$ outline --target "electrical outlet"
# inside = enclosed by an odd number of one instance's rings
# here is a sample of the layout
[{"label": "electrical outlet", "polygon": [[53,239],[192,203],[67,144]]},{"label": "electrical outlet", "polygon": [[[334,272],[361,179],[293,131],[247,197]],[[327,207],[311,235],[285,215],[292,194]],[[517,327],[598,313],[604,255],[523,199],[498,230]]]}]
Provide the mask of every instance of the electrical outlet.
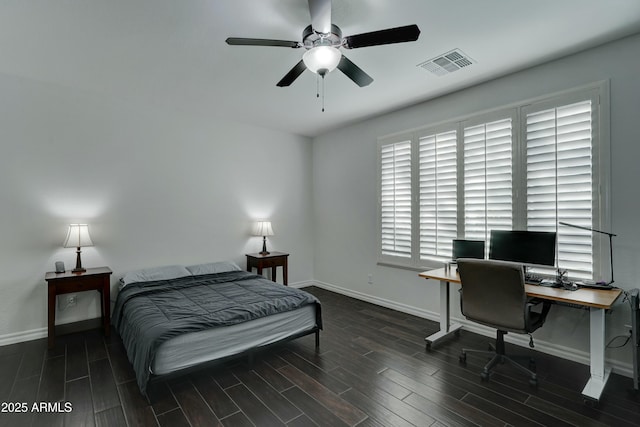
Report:
[{"label": "electrical outlet", "polygon": [[58,296],[58,307],[60,311],[62,311],[66,310],[66,309],[77,305],[77,294],[68,294],[66,295]]},{"label": "electrical outlet", "polygon": [[628,324],[624,325],[625,330],[626,330],[628,335],[630,336],[634,335],[633,334],[632,326]]},{"label": "electrical outlet", "polygon": [[77,295],[75,294],[71,294],[66,297],[66,307],[71,307],[76,306],[77,302]]},{"label": "electrical outlet", "polygon": [[373,284],[373,276],[372,274],[368,274],[368,284]]}]

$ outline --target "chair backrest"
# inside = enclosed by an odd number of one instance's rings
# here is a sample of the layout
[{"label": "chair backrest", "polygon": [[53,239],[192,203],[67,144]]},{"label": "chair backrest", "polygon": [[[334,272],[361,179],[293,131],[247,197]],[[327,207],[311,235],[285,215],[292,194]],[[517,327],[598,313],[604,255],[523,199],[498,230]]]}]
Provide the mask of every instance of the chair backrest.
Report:
[{"label": "chair backrest", "polygon": [[492,260],[483,260],[463,258],[458,260],[458,269],[462,285],[461,294],[461,305],[463,315],[469,319],[498,329],[515,332],[526,332],[526,308],[527,298],[524,283],[524,269],[521,264]]}]

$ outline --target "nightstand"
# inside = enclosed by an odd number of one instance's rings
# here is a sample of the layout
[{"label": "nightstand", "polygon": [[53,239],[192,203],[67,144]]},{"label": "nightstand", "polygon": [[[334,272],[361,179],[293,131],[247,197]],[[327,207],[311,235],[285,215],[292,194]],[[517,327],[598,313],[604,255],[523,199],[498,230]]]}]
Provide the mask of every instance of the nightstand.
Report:
[{"label": "nightstand", "polygon": [[105,335],[110,336],[110,276],[112,273],[111,269],[107,267],[101,267],[97,268],[88,268],[85,272],[75,273],[68,271],[63,273],[47,272],[45,276],[48,287],[48,344],[49,348],[53,348],[55,344],[55,314],[56,296],[61,294],[72,293],[94,290],[98,291],[101,295],[101,303],[102,321]]},{"label": "nightstand", "polygon": [[283,269],[283,284],[288,287],[288,253],[276,252],[272,252],[266,255],[262,255],[259,253],[246,254],[247,262],[247,271],[251,272],[254,267],[257,268],[257,274],[262,275],[263,268],[271,268],[271,280],[275,282],[276,280],[276,267],[281,266]]}]

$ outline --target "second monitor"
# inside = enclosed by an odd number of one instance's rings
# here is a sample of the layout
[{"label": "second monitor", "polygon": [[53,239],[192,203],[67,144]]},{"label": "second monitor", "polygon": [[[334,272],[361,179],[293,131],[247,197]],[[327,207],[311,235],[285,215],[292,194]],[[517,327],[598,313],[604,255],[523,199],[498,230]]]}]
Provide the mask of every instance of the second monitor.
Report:
[{"label": "second monitor", "polygon": [[459,258],[470,258],[483,259],[485,256],[485,242],[481,240],[475,240],[453,239],[453,260],[457,260]]},{"label": "second monitor", "polygon": [[525,264],[555,266],[556,250],[556,232],[519,231],[491,230],[489,259],[518,262]]}]

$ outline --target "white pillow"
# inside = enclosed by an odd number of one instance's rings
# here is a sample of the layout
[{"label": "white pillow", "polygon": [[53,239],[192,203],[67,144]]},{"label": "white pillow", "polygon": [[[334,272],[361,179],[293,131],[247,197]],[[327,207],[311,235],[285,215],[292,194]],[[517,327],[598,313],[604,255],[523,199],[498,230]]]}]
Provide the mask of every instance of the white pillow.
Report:
[{"label": "white pillow", "polygon": [[234,271],[242,271],[240,267],[235,263],[231,261],[224,261],[220,262],[216,262],[194,265],[185,267],[191,274],[196,275],[201,275],[218,273]]},{"label": "white pillow", "polygon": [[136,282],[142,282],[173,279],[188,276],[192,275],[184,266],[178,265],[172,265],[170,266],[166,266],[151,268],[137,270],[128,272],[121,280],[124,286]]}]

